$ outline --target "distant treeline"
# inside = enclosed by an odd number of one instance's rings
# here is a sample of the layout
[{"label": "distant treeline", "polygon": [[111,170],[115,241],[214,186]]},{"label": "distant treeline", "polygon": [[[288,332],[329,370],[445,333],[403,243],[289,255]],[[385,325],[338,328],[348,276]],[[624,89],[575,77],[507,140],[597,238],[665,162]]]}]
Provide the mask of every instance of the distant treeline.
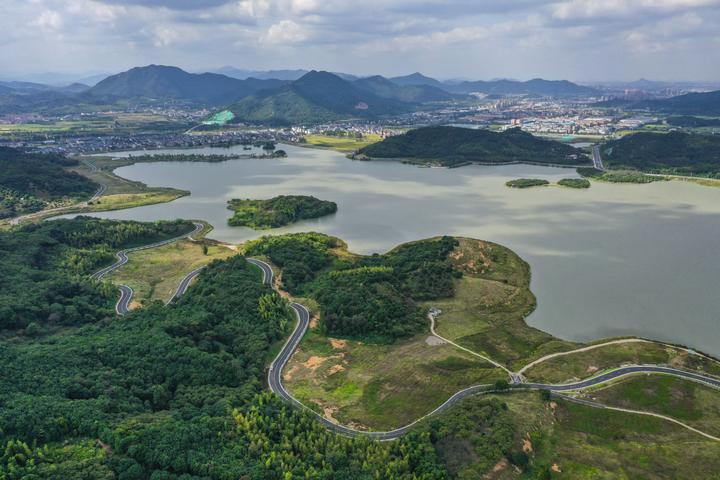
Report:
[{"label": "distant treeline", "polygon": [[603,157],[605,165],[614,169],[633,169],[649,173],[672,174],[720,178],[720,136],[694,134],[677,131],[665,134],[641,132],[626,136],[620,139],[611,141],[603,146]]},{"label": "distant treeline", "polygon": [[77,166],[79,161],[56,154],[40,154],[28,153],[12,148],[0,147],[0,219],[40,210],[51,202],[66,199],[85,199],[91,196],[99,186],[87,178],[76,173],[67,171],[66,167]]}]

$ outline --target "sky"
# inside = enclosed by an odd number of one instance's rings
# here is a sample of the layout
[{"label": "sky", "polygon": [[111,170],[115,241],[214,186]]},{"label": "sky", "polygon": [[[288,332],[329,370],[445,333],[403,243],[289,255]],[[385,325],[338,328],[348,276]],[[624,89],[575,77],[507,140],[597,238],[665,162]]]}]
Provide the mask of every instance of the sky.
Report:
[{"label": "sky", "polygon": [[402,75],[418,71],[442,79],[542,78],[590,81],[634,79],[720,81],[720,0],[245,0],[1,0],[0,5],[0,77],[18,76],[41,72],[88,73],[115,73],[136,66],[154,64],[176,65],[190,71],[203,71],[225,66],[247,69],[313,69],[360,74]]}]

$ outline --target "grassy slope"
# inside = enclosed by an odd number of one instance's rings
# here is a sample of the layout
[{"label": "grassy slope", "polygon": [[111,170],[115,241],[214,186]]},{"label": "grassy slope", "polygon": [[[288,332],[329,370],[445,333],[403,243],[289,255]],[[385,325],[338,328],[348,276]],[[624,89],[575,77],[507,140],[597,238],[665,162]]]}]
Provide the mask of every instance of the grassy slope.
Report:
[{"label": "grassy slope", "polygon": [[528,472],[524,475],[517,475],[507,471],[493,478],[546,478],[536,476],[538,472],[556,465],[559,472],[554,472],[550,478],[567,479],[646,479],[651,480],[686,478],[717,478],[716,474],[720,469],[720,444],[661,419],[593,408],[558,400],[549,406],[542,403],[536,393],[502,395],[517,422],[518,442],[529,439],[533,449],[531,455],[534,473]]},{"label": "grassy slope", "polygon": [[716,436],[720,435],[720,397],[717,390],[697,383],[668,376],[633,376],[621,380],[610,385],[588,393],[589,397],[607,405],[636,410],[652,412],[668,416],[688,424],[705,432]]},{"label": "grassy slope", "polygon": [[428,333],[391,345],[375,345],[354,341],[330,339],[312,330],[306,337],[284,372],[285,383],[293,394],[306,404],[346,425],[377,430],[387,430],[407,424],[429,412],[458,390],[475,383],[491,383],[505,376],[503,372],[487,363],[446,344],[433,345],[426,341]]},{"label": "grassy slope", "polygon": [[653,343],[626,343],[607,345],[591,350],[553,358],[547,360],[532,367],[525,372],[525,376],[532,381],[555,382],[563,382],[588,377],[605,370],[627,364],[664,364],[679,368],[700,371],[715,375],[720,375],[720,363],[698,355],[690,355],[686,351],[676,348]]},{"label": "grassy slope", "polygon": [[456,267],[463,270],[464,277],[456,281],[456,295],[452,298],[430,302],[426,306],[436,306],[444,312],[437,319],[436,329],[439,334],[463,346],[479,353],[483,353],[511,368],[519,368],[531,359],[556,351],[574,348],[576,344],[556,339],[548,334],[527,325],[523,319],[535,308],[535,297],[529,289],[530,272],[528,265],[513,252],[506,248],[496,244],[469,239],[460,239],[460,245],[453,256]]},{"label": "grassy slope", "polygon": [[128,255],[129,259],[127,264],[110,274],[106,278],[116,284],[126,284],[134,290],[133,307],[152,301],[159,300],[165,302],[171,298],[183,277],[191,271],[216,259],[223,259],[236,254],[233,250],[214,242],[207,242],[208,248],[208,254],[204,256],[201,243],[183,240],[175,243],[152,249],[138,251]]}]

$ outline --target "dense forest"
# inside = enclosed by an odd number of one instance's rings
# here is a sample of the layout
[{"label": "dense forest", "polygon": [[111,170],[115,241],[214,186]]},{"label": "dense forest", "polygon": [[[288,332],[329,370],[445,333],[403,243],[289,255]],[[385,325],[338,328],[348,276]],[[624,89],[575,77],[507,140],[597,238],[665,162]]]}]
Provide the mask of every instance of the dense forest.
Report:
[{"label": "dense forest", "polygon": [[337,204],[330,201],[321,200],[313,196],[291,195],[280,195],[267,200],[239,199],[233,199],[228,202],[228,208],[235,212],[228,222],[232,226],[245,226],[256,229],[277,228],[300,220],[317,218],[335,213],[337,209]]},{"label": "dense forest", "polygon": [[[54,221],[1,233],[3,281],[2,318],[15,318],[0,334],[0,479],[106,480],[295,479],[424,479],[471,478],[503,458],[522,458],[512,447],[514,431],[506,406],[497,400],[469,399],[461,403],[457,415],[441,415],[396,442],[378,442],[363,438],[349,439],[329,432],[308,412],[295,409],[264,390],[263,381],[272,346],[285,338],[292,319],[286,301],[261,282],[261,272],[240,256],[211,263],[180,301],[167,307],[157,303],[118,319],[112,312],[116,291],[88,278],[87,273],[111,259],[96,253],[192,228],[187,222],[149,224],[88,219]],[[339,245],[329,237],[311,235],[285,241],[286,249],[276,245],[274,257],[290,263],[291,246],[313,276],[332,263],[347,270],[393,270],[393,288],[421,297],[445,294],[452,284],[442,273],[436,273],[438,282],[417,278],[421,270],[445,270],[441,259],[455,241],[447,238],[407,245],[385,255],[340,263],[331,250]],[[19,316],[7,311],[19,303],[35,308],[33,327],[27,324],[26,312]]]},{"label": "dense forest", "polygon": [[620,139],[611,141],[604,145],[604,163],[612,169],[634,169],[652,173],[676,174],[681,175],[694,175],[720,178],[720,136],[692,134],[677,131],[664,134],[642,132],[626,136]]},{"label": "dense forest", "polygon": [[8,232],[0,232],[0,330],[24,330],[27,335],[48,328],[91,323],[114,313],[115,289],[105,287],[100,283],[88,281],[86,277],[101,267],[114,261],[114,252],[120,248],[142,244],[176,236],[193,229],[191,222],[160,222],[152,224],[80,218],[75,220],[56,220],[28,226]]},{"label": "dense forest", "polygon": [[720,127],[720,118],[713,118],[690,116],[672,116],[667,118],[666,121],[668,125],[677,126],[687,128],[716,127]]},{"label": "dense forest", "polygon": [[520,178],[512,180],[506,182],[505,185],[512,188],[516,188],[521,189],[549,185],[550,181],[543,179]]},{"label": "dense forest", "polygon": [[54,154],[38,154],[26,153],[19,150],[0,146],[0,219],[40,210],[45,207],[51,202],[60,200],[89,198],[99,187],[87,178],[76,173],[65,170],[66,167],[74,166],[78,164],[76,160]]},{"label": "dense forest", "polygon": [[321,316],[321,326],[328,335],[361,338],[366,341],[388,342],[411,335],[425,327],[426,321],[415,301],[453,296],[453,271],[448,256],[458,243],[452,237],[445,237],[406,244],[385,254],[365,257],[338,254],[341,243],[337,239],[316,233],[264,237],[251,243],[247,247],[248,255],[265,255],[282,269],[283,287],[294,295],[311,297],[319,301]]},{"label": "dense forest", "polygon": [[386,138],[380,142],[369,145],[359,150],[359,155],[374,158],[395,158],[423,162],[436,162],[445,166],[454,166],[471,162],[488,163],[503,163],[518,162],[567,165],[579,165],[591,163],[587,156],[579,150],[565,144],[536,137],[517,128],[498,133],[487,130],[442,126],[417,128],[404,134]]}]

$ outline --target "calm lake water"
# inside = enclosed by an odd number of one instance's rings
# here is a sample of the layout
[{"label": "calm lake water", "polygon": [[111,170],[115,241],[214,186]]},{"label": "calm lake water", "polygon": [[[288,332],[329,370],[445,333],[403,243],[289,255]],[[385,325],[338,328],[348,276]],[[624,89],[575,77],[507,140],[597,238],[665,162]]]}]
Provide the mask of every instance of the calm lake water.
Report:
[{"label": "calm lake water", "polygon": [[[505,181],[520,177],[537,177],[554,181],[575,175],[575,170],[529,166],[472,166],[455,169],[420,168],[393,162],[356,162],[334,152],[283,145],[289,158],[236,160],[220,163],[162,163],[138,164],[116,170],[119,175],[155,186],[169,186],[189,190],[192,195],[170,203],[97,214],[104,218],[147,220],[183,218],[204,219],[216,226],[210,237],[229,242],[241,242],[266,233],[226,225],[231,213],[225,205],[230,198],[266,198],[281,194],[308,194],[339,203],[338,214],[314,221],[303,222],[271,233],[318,231],[343,238],[355,253],[383,252],[402,242],[443,234],[475,237],[507,245],[532,265],[532,288],[538,299],[538,309],[527,319],[530,324],[559,337],[579,341],[619,335],[634,335],[680,343],[720,356],[720,189],[679,182],[660,182],[648,185],[616,185],[596,183],[587,191],[555,187],[520,190],[505,188]],[[230,149],[205,148],[192,150],[196,153],[245,153],[239,147]]]}]

